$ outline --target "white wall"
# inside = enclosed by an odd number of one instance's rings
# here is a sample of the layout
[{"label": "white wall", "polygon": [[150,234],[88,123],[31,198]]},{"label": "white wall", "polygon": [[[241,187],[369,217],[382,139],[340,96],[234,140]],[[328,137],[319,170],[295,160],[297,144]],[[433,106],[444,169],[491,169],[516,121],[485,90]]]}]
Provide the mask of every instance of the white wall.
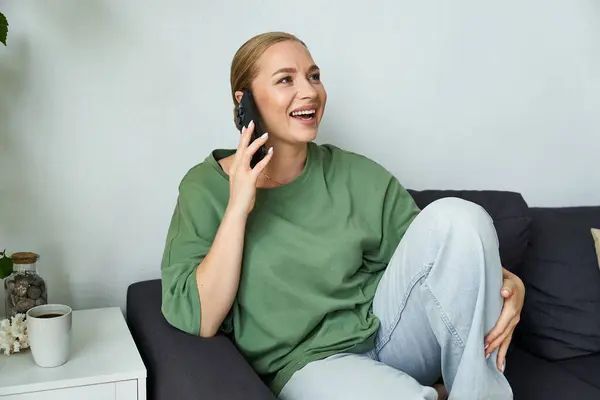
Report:
[{"label": "white wall", "polygon": [[164,238],[182,175],[213,148],[235,146],[238,136],[232,123],[228,77],[230,57],[249,36],[268,30],[286,30],[297,34],[309,44],[330,96],[319,142],[330,142],[371,156],[396,173],[405,186],[415,188],[503,189],[521,191],[531,205],[571,205],[600,204],[600,3],[596,0],[530,1],[506,0],[491,3],[473,0],[435,1],[281,1],[277,0],[247,1],[43,1],[1,0],[0,5],[12,25],[7,48],[0,46],[0,248],[37,251],[43,256],[38,266],[49,285],[51,301],[72,303],[76,308],[125,304],[126,286],[133,281],[158,277]]}]

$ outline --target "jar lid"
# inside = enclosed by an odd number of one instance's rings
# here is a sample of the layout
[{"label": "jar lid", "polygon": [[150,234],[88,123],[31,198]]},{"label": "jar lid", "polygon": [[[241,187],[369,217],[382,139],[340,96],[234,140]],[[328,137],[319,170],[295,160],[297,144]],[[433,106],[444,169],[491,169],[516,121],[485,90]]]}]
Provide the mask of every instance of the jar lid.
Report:
[{"label": "jar lid", "polygon": [[12,254],[11,257],[13,264],[32,264],[36,263],[39,259],[41,257],[37,254],[32,252],[18,252]]}]

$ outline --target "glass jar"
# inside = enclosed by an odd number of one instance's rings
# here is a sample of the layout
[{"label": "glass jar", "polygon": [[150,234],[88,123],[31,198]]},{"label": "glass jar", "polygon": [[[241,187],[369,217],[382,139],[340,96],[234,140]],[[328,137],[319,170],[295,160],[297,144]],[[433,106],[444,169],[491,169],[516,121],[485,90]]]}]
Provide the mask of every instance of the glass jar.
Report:
[{"label": "glass jar", "polygon": [[13,273],[4,279],[5,297],[5,310],[7,318],[10,318],[18,313],[26,313],[30,308],[40,305],[47,304],[47,288],[44,279],[36,272],[36,264],[39,259],[39,254],[28,252],[19,252],[11,255],[13,266]]}]

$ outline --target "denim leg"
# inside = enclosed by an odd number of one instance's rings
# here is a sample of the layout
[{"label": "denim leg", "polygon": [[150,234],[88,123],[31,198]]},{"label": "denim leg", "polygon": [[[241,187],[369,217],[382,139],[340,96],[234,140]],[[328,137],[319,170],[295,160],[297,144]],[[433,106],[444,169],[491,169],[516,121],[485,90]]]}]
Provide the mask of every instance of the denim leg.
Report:
[{"label": "denim leg", "polygon": [[512,399],[512,391],[505,377],[496,367],[497,349],[486,361],[484,350],[484,337],[493,328],[501,313],[503,299],[501,295],[502,273],[496,233],[491,218],[480,206],[457,198],[446,198],[435,202],[426,207],[409,227],[380,282],[374,299],[373,310],[381,322],[376,348],[368,354],[373,358],[408,374],[422,385],[431,386],[441,374],[452,399]]},{"label": "denim leg", "polygon": [[435,400],[439,397],[433,388],[420,385],[415,379],[405,373],[373,359],[363,354],[355,354],[341,353],[321,360],[313,361],[295,373],[277,397],[281,400],[393,400]]}]

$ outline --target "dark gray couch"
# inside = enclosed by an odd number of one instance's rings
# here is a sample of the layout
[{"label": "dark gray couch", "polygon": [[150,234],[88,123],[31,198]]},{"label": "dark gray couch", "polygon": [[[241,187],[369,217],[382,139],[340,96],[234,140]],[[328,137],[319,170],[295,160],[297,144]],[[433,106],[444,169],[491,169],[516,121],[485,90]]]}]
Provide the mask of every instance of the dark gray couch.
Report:
[{"label": "dark gray couch", "polygon": [[[600,227],[600,207],[550,208],[529,208],[520,193],[489,191],[410,191],[421,208],[438,198],[451,196],[464,198],[482,205],[494,219],[500,242],[500,251],[504,266],[519,275],[528,289],[521,321],[508,354],[506,374],[517,400],[558,399],[600,399],[600,273],[589,228]],[[127,321],[148,370],[148,400],[195,399],[215,399],[234,400],[275,399],[228,338],[222,335],[209,339],[191,336],[170,326],[161,315],[161,291],[159,279],[131,284],[127,296]]]}]

